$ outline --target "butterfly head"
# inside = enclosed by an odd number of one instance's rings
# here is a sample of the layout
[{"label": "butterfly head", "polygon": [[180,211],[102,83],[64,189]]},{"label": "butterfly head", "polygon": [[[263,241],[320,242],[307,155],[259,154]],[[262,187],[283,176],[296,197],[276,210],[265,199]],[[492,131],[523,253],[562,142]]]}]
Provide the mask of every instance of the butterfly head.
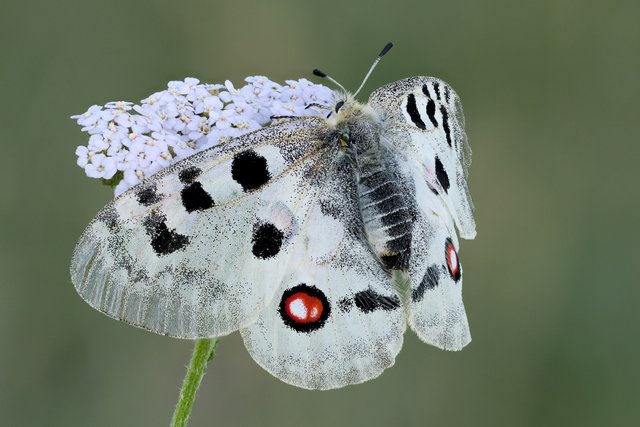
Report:
[{"label": "butterfly head", "polygon": [[[336,92],[334,98],[338,100],[333,109],[327,117],[330,126],[336,129],[336,133],[340,135],[339,139],[341,147],[348,147],[351,140],[369,139],[370,136],[379,133],[380,120],[375,111],[366,104],[362,104],[357,101],[356,97],[377,65],[385,54],[390,50],[393,45],[390,41],[385,46],[376,58],[363,80],[361,84],[354,94],[349,93],[341,84],[321,70],[317,69],[312,70],[314,75],[327,79],[339,87],[341,90]],[[356,134],[360,136],[354,138]]]},{"label": "butterfly head", "polygon": [[377,113],[367,104],[363,104],[357,101],[353,95],[346,93],[341,100],[337,102],[331,115],[327,120],[328,125],[334,129],[332,133],[332,138],[337,145],[344,149],[354,149],[357,151],[366,150],[371,141],[377,141],[381,126],[381,121]]}]

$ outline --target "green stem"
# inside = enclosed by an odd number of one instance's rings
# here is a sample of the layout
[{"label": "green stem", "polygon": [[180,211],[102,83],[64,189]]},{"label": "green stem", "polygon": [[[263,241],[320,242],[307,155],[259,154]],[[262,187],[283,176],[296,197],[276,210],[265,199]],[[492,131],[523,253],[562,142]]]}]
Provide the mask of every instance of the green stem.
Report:
[{"label": "green stem", "polygon": [[199,387],[202,379],[206,371],[207,362],[211,360],[215,357],[215,347],[218,340],[214,339],[201,339],[196,342],[191,360],[183,384],[170,427],[182,427],[186,426]]}]

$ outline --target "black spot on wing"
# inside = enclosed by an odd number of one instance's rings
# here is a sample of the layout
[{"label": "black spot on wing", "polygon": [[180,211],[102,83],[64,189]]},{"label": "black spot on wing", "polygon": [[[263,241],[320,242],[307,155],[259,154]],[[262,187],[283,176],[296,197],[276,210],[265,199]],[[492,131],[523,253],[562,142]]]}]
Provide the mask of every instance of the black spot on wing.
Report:
[{"label": "black spot on wing", "polygon": [[143,205],[148,207],[159,202],[162,199],[158,193],[155,185],[151,184],[151,185],[141,189],[136,192],[136,196],[139,203]]},{"label": "black spot on wing", "polygon": [[440,107],[440,111],[442,115],[443,125],[443,127],[448,145],[449,145],[451,148],[452,144],[449,125],[448,120],[448,114],[446,109],[442,104]]},{"label": "black spot on wing", "polygon": [[180,171],[178,175],[181,182],[185,184],[192,184],[195,180],[203,171],[199,168],[194,166],[190,166]]},{"label": "black spot on wing", "polygon": [[424,298],[424,293],[428,290],[434,289],[438,285],[439,279],[439,268],[435,265],[431,265],[427,270],[421,282],[412,292],[412,302],[419,302]]},{"label": "black spot on wing", "polygon": [[263,259],[271,258],[279,253],[283,242],[284,234],[274,225],[270,223],[265,223],[255,226],[252,238],[252,253],[257,257]]},{"label": "black spot on wing", "polygon": [[436,108],[435,103],[432,99],[429,99],[429,100],[426,107],[426,111],[429,118],[434,127],[438,127],[438,123],[436,118],[435,115]]},{"label": "black spot on wing", "polygon": [[361,310],[362,312],[367,313],[380,309],[387,311],[396,309],[400,307],[400,299],[396,296],[387,296],[381,295],[370,289],[356,293],[354,297],[354,302],[357,308]]},{"label": "black spot on wing", "polygon": [[176,232],[175,229],[168,229],[165,216],[158,213],[153,213],[144,219],[144,226],[148,235],[151,239],[151,245],[156,254],[161,255],[167,255],[183,248],[189,243],[189,238]]},{"label": "black spot on wing", "polygon": [[438,157],[436,157],[435,162],[436,176],[442,187],[447,194],[450,186],[450,183],[448,175],[445,170],[442,163]]},{"label": "black spot on wing", "polygon": [[427,128],[423,121],[417,108],[416,100],[414,94],[409,94],[407,101],[406,109],[412,121],[418,128],[423,130]]},{"label": "black spot on wing", "polygon": [[444,92],[445,100],[448,104],[450,100],[450,89],[448,85],[445,85],[444,88]]},{"label": "black spot on wing", "polygon": [[431,95],[429,91],[427,83],[422,86],[422,91],[425,96],[427,96],[427,98],[431,99]]},{"label": "black spot on wing", "polygon": [[437,100],[440,100],[440,93],[439,84],[437,81],[433,83],[434,91],[436,95]]},{"label": "black spot on wing", "polygon": [[232,178],[241,185],[244,191],[247,192],[257,189],[269,181],[271,177],[267,165],[266,159],[252,150],[247,150],[236,155],[233,160],[231,168],[232,174]]},{"label": "black spot on wing", "polygon": [[214,206],[214,202],[211,196],[203,188],[201,183],[196,181],[184,188],[181,192],[182,203],[187,212],[199,211],[208,209]]}]

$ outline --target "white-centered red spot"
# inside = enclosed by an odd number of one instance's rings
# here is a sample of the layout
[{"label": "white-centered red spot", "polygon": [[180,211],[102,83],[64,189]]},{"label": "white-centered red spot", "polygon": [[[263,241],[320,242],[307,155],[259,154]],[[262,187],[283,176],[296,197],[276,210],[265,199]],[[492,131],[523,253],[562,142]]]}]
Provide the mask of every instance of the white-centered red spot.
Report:
[{"label": "white-centered red spot", "polygon": [[319,298],[308,294],[304,292],[297,292],[287,298],[285,302],[285,310],[290,319],[297,323],[312,323],[319,320],[323,311],[323,303]]},{"label": "white-centered red spot", "polygon": [[460,273],[460,268],[459,261],[456,250],[451,242],[448,242],[446,246],[446,259],[448,268],[451,275],[455,280],[458,280]]}]

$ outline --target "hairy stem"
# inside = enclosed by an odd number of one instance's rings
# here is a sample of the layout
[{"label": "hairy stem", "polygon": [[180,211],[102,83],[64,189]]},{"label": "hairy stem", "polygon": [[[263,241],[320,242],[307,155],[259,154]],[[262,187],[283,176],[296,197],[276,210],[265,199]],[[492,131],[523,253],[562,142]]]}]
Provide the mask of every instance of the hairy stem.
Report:
[{"label": "hairy stem", "polygon": [[201,339],[196,342],[191,360],[184,380],[179,399],[174,412],[171,427],[186,427],[197,392],[203,377],[206,372],[206,364],[215,357],[215,349],[218,339]]}]

